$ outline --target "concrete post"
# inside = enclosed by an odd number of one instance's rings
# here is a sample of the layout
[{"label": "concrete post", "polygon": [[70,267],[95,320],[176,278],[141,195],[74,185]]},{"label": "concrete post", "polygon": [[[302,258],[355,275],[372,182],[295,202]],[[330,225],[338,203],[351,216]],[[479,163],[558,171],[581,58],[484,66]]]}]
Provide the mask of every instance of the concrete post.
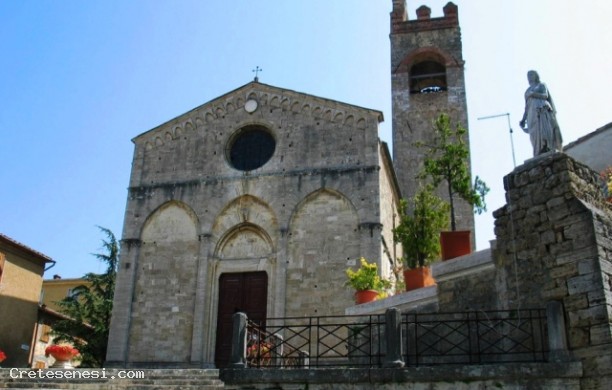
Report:
[{"label": "concrete post", "polygon": [[402,346],[401,313],[399,309],[395,308],[386,309],[385,316],[385,328],[386,354],[384,361],[383,366],[387,368],[399,368],[404,366],[405,364],[402,357]]},{"label": "concrete post", "polygon": [[233,322],[232,345],[230,361],[230,367],[235,368],[246,368],[247,366],[246,356],[247,338],[247,317],[245,313],[238,312],[233,315]]},{"label": "concrete post", "polygon": [[547,303],[546,308],[549,349],[549,361],[556,361],[556,362],[569,360],[569,355],[565,323],[564,312],[562,303],[558,301],[552,301]]}]

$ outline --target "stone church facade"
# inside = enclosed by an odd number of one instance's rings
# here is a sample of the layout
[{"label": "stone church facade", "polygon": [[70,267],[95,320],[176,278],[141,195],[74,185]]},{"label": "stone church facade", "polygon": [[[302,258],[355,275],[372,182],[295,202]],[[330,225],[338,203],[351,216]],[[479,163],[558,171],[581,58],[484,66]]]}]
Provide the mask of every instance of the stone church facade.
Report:
[{"label": "stone church facade", "polygon": [[[406,20],[404,0],[392,2],[392,58],[402,59],[400,72],[392,70],[394,162],[385,143],[378,139],[378,124],[384,119],[381,112],[260,83],[258,79],[132,139],[135,146],[124,225],[120,268],[115,293],[107,358],[107,366],[138,367],[223,367],[228,362],[231,339],[231,314],[244,310],[251,319],[300,316],[341,315],[353,302],[353,291],[345,285],[347,268],[357,266],[361,256],[378,265],[382,276],[390,278],[401,254],[392,237],[400,197],[414,194],[413,178],[418,168],[418,157],[411,143],[428,136],[435,113],[449,109],[454,119],[467,126],[462,67],[450,62],[449,58],[461,58],[456,5],[448,4],[443,18],[427,20],[429,13],[415,21]],[[473,228],[471,210],[463,214],[462,227]],[[419,88],[405,84],[416,71]],[[454,47],[444,47],[448,34],[455,34]],[[432,103],[448,102],[436,110]],[[407,129],[405,118],[415,119]],[[413,31],[408,27],[411,23],[421,26]],[[418,41],[406,38],[418,34]]]},{"label": "stone church facade", "polygon": [[[383,118],[379,112],[270,86],[254,81],[135,138],[135,149],[123,237],[121,268],[118,278],[108,360],[136,365],[142,364],[190,366],[224,361],[216,347],[220,327],[231,331],[231,323],[219,319],[237,310],[260,311],[261,317],[312,316],[338,314],[353,303],[352,291],[344,285],[346,268],[357,265],[361,256],[377,263],[385,276],[390,276],[395,257],[392,230],[399,194],[387,146],[378,139],[378,126]],[[234,297],[230,292],[243,289],[246,296]],[[224,274],[235,277],[222,286]]]}]

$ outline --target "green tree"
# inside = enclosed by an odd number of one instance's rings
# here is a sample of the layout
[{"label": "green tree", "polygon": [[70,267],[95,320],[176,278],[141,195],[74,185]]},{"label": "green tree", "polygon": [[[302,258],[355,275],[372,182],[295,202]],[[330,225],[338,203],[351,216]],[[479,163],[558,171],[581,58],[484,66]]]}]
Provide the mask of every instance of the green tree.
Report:
[{"label": "green tree", "polygon": [[58,302],[62,313],[69,317],[54,324],[53,334],[57,343],[63,341],[73,344],[80,352],[82,361],[80,367],[103,367],[106,355],[110,321],[113,303],[113,297],[119,257],[119,245],[113,233],[108,228],[98,227],[107,237],[102,240],[105,253],[93,254],[96,258],[106,264],[107,268],[104,274],[87,273],[83,279],[88,282],[73,289],[73,294]]},{"label": "green tree", "polygon": [[440,253],[439,231],[448,227],[448,219],[449,205],[434,194],[431,186],[425,186],[420,188],[416,195],[409,202],[404,199],[400,201],[399,210],[400,222],[393,230],[395,242],[401,243],[403,250],[403,264],[410,269],[426,266],[438,258]]},{"label": "green tree", "polygon": [[444,182],[446,183],[449,197],[451,221],[451,230],[456,231],[455,208],[454,196],[457,195],[471,205],[478,214],[486,211],[485,196],[489,190],[485,182],[476,176],[474,184],[472,185],[468,166],[469,150],[464,138],[467,130],[458,123],[453,131],[451,127],[450,118],[447,114],[441,114],[434,122],[434,137],[430,143],[419,142],[414,145],[425,149],[424,169],[418,177],[423,178],[429,177],[435,187]]}]

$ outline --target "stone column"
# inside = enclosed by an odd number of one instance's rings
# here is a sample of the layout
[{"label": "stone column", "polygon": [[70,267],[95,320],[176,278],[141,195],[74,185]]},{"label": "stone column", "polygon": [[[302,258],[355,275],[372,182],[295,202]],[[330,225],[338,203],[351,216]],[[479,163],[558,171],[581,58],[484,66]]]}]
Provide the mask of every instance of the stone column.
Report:
[{"label": "stone column", "polygon": [[381,252],[381,245],[382,247],[381,239],[382,225],[378,222],[365,222],[359,224],[360,242],[360,255],[366,258],[368,262],[375,262],[380,270],[382,265]]},{"label": "stone column", "polygon": [[207,279],[208,269],[207,264],[208,260],[207,255],[210,242],[210,234],[203,234],[199,236],[200,245],[198,257],[195,300],[194,305],[194,320],[192,336],[191,357],[191,363],[203,363],[204,333],[204,320],[206,304],[206,295],[208,286]]},{"label": "stone column", "polygon": [[247,336],[247,317],[245,313],[238,312],[233,315],[233,324],[232,345],[230,361],[230,367],[235,368],[247,368],[246,356]]},{"label": "stone column", "polygon": [[119,266],[114,294],[112,315],[111,319],[106,360],[105,366],[110,367],[125,367],[127,362],[129,349],[129,337],[132,308],[132,304],[138,260],[141,244],[140,239],[124,239],[121,243],[121,250]]},{"label": "stone column", "polygon": [[405,364],[402,355],[402,350],[403,342],[401,324],[401,313],[399,309],[395,308],[386,309],[385,318],[385,330],[386,354],[383,365],[386,368],[402,368]]},{"label": "stone column", "polygon": [[557,301],[551,301],[546,305],[548,338],[549,346],[549,361],[567,361],[569,358],[567,339],[565,323],[563,307],[562,303]]},{"label": "stone column", "polygon": [[287,282],[287,261],[289,249],[287,235],[288,230],[284,228],[280,230],[278,244],[278,248],[275,261],[274,270],[274,276],[276,280],[275,287],[275,295],[273,299],[273,312],[272,316],[277,317],[285,317]]}]

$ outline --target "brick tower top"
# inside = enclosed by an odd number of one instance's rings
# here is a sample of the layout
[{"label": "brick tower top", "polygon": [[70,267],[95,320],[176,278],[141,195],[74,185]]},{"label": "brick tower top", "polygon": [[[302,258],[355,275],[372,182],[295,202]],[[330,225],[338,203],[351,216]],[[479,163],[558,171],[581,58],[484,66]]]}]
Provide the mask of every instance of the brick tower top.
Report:
[{"label": "brick tower top", "polygon": [[458,16],[458,8],[453,2],[449,2],[443,7],[444,17],[431,18],[431,10],[428,6],[423,5],[416,10],[417,16],[417,20],[409,20],[406,9],[406,4],[405,0],[393,0],[393,8],[391,14],[391,34],[433,30],[444,28],[455,27],[459,25]]}]

